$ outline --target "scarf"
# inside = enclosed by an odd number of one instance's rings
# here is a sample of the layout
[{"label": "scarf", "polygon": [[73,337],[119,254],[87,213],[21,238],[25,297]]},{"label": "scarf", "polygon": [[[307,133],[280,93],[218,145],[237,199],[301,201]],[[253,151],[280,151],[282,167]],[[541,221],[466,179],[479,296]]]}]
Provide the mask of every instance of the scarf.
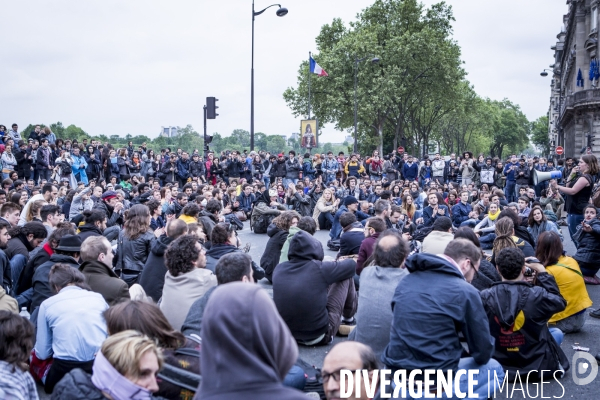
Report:
[{"label": "scarf", "polygon": [[500,211],[499,208],[495,214],[493,214],[490,212],[488,213],[488,217],[491,221],[495,221],[499,215],[500,213]]},{"label": "scarf", "polygon": [[127,379],[116,370],[103,355],[102,352],[98,352],[95,359],[93,366],[92,382],[96,388],[105,393],[115,400],[147,400],[151,399],[152,395],[150,391],[135,384]]}]

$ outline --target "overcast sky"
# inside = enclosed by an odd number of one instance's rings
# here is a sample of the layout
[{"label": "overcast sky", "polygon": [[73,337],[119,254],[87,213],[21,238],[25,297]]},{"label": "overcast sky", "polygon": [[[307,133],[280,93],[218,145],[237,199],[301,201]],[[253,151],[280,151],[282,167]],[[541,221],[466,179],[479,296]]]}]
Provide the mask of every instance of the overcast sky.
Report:
[{"label": "overcast sky", "polygon": [[[183,126],[190,124],[202,134],[202,107],[207,96],[219,97],[219,118],[208,121],[208,131],[228,136],[235,128],[250,129],[251,0],[174,0],[170,1],[138,0],[96,0],[8,1],[2,3],[4,28],[0,38],[3,60],[0,64],[0,124],[54,123],[58,121],[79,126],[92,135],[106,134],[158,136],[161,126]],[[454,36],[461,47],[469,80],[479,95],[499,100],[505,97],[520,105],[530,120],[545,114],[548,108],[549,80],[538,75],[554,61],[550,46],[554,45],[567,7],[564,0],[448,0],[455,12]],[[280,0],[290,13],[282,18],[275,17],[276,6],[257,17],[255,24],[255,131],[269,134],[289,134],[299,130],[299,119],[294,118],[281,96],[285,88],[296,85],[298,65],[316,48],[314,40],[323,25],[338,17],[348,23],[373,0]],[[325,127],[323,141],[340,142],[346,134]],[[257,11],[271,4],[269,0],[257,0]],[[438,1],[424,0],[428,6]]]}]

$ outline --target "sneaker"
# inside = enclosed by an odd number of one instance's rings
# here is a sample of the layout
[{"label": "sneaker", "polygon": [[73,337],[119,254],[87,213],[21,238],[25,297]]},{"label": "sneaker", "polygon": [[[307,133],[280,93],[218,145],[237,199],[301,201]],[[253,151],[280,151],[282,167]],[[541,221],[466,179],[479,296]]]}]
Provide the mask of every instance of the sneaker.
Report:
[{"label": "sneaker", "polygon": [[586,284],[591,285],[600,285],[600,279],[596,276],[584,276],[584,280]]},{"label": "sneaker", "polygon": [[596,318],[600,318],[600,308],[595,310],[594,310],[589,313],[590,316]]}]

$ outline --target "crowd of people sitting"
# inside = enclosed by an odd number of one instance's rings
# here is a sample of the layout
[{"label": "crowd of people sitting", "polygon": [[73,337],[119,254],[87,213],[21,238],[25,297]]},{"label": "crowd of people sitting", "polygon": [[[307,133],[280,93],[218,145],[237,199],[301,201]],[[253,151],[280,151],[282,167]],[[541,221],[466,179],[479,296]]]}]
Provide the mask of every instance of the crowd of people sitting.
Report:
[{"label": "crowd of people sitting", "polygon": [[[600,319],[600,310],[594,310],[585,285],[599,285],[600,232],[597,158],[592,155],[558,160],[512,155],[504,160],[464,153],[426,156],[421,160],[397,150],[383,157],[376,150],[366,158],[358,154],[310,154],[225,151],[220,154],[164,148],[156,154],[144,144],[117,149],[96,140],[63,140],[39,126],[25,139],[14,124],[10,132],[0,124],[2,175],[0,194],[0,398],[38,399],[37,384],[57,399],[190,399],[303,398],[311,382],[296,347],[329,345],[337,334],[350,339],[334,347],[324,360],[320,390],[328,399],[339,398],[340,369],[479,369],[481,376],[474,392],[488,396],[488,370],[498,377],[532,374],[539,379],[566,371],[570,365],[560,346],[564,335],[583,330],[588,315]],[[263,255],[254,261],[248,253],[253,240],[267,242]],[[566,226],[577,252],[565,254],[561,226]],[[329,230],[328,253],[314,235],[319,230]],[[241,229],[252,229],[252,240],[244,246],[237,235]],[[539,172],[562,171],[558,179],[539,179]],[[256,282],[264,279],[264,285],[272,285],[272,298]]]}]

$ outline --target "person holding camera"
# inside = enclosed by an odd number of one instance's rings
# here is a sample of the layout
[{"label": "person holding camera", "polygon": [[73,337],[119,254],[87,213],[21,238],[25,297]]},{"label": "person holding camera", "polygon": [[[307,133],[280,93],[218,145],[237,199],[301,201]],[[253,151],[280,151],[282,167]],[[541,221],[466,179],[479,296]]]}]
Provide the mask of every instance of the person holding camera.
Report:
[{"label": "person holding camera", "polygon": [[[568,359],[560,348],[563,338],[561,330],[555,327],[548,328],[548,321],[567,307],[567,302],[561,294],[554,278],[538,260],[531,258],[525,259],[521,251],[513,247],[507,247],[498,252],[496,259],[496,266],[502,277],[502,281],[480,292],[481,297],[488,319],[490,331],[495,340],[494,357],[508,373],[509,381],[514,380],[517,374],[538,380],[543,378],[538,371],[546,371],[546,379],[557,371],[565,371],[569,365]],[[535,286],[525,281],[525,275],[528,269],[536,271]]]}]

